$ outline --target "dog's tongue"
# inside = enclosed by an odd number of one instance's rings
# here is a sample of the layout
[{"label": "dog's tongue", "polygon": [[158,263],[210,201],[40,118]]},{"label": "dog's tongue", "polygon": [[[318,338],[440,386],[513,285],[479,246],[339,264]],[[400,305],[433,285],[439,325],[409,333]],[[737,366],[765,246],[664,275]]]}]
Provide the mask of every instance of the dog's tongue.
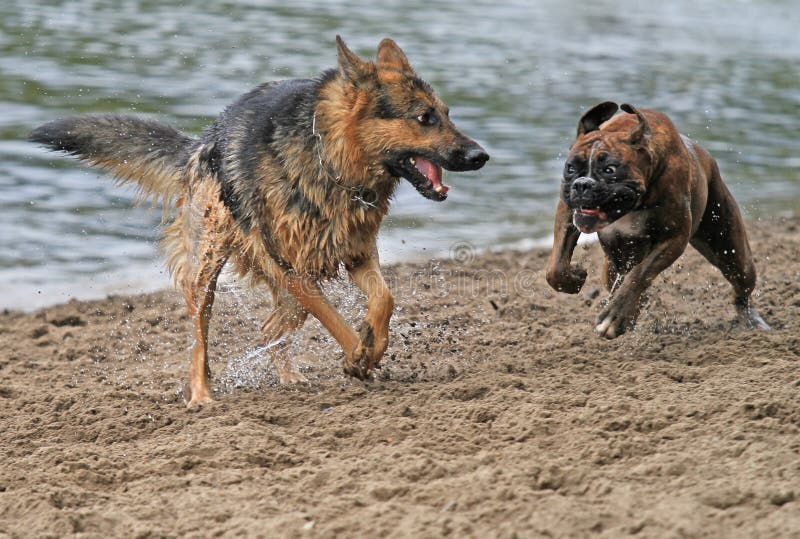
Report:
[{"label": "dog's tongue", "polygon": [[605,219],[608,216],[598,208],[580,208],[580,212],[584,214]]},{"label": "dog's tongue", "polygon": [[425,176],[432,184],[434,190],[442,194],[446,193],[449,188],[442,183],[442,168],[439,166],[421,157],[415,157],[415,165],[419,172]]}]

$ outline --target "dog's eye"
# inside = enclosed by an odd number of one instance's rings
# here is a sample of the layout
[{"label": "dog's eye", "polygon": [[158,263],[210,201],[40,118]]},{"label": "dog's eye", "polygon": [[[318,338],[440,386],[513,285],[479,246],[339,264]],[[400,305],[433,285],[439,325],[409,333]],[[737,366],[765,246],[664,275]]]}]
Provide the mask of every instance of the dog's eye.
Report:
[{"label": "dog's eye", "polygon": [[603,168],[603,173],[607,175],[613,175],[616,171],[617,167],[613,165],[609,165]]},{"label": "dog's eye", "polygon": [[566,174],[571,175],[575,173],[576,171],[576,169],[574,165],[570,163],[569,163],[565,166],[565,170]]},{"label": "dog's eye", "polygon": [[431,126],[437,124],[437,118],[433,112],[428,111],[420,115],[416,118],[419,123],[424,126]]}]

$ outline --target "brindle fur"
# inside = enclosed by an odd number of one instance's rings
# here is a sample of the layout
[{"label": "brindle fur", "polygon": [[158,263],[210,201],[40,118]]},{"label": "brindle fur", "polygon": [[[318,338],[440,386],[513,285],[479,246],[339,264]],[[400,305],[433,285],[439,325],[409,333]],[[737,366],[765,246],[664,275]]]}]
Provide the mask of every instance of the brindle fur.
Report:
[{"label": "brindle fur", "polygon": [[[577,138],[570,148],[568,163],[579,157],[586,163],[590,152],[605,153],[618,162],[623,177],[611,180],[611,185],[629,181],[640,195],[635,207],[626,207],[620,216],[597,232],[604,254],[603,283],[612,295],[597,319],[596,331],[603,337],[615,339],[635,323],[644,294],[655,278],[678,258],[690,244],[723,273],[733,287],[733,298],[739,319],[748,328],[769,329],[752,304],[751,296],[756,284],[756,272],[742,216],[735,200],[723,182],[717,163],[705,149],[680,134],[665,114],[651,110],[638,110],[629,105],[621,105],[626,114],[614,115],[618,107],[614,102],[601,103],[586,113],[579,123]],[[570,199],[570,180],[566,175],[555,217],[554,244],[547,270],[547,281],[556,290],[569,293],[578,293],[586,280],[586,271],[570,263],[580,232],[573,223],[573,209]]]},{"label": "brindle fur", "polygon": [[[191,355],[189,405],[210,400],[207,337],[217,279],[226,262],[254,284],[267,284],[273,295],[273,309],[261,328],[283,383],[306,380],[287,358],[284,337],[302,325],[309,313],[321,321],[345,351],[344,371],[356,377],[367,377],[385,352],[394,299],[381,275],[376,247],[377,233],[399,179],[384,164],[391,152],[421,150],[445,160],[478,145],[460,133],[447,117],[447,109],[431,88],[417,77],[400,48],[388,38],[379,45],[376,63],[362,61],[338,38],[339,67],[315,79],[272,82],[257,87],[229,106],[198,140],[159,124],[130,117],[110,115],[71,117],[43,125],[31,134],[31,139],[72,154],[91,165],[113,172],[120,182],[137,181],[143,195],[164,199],[175,211],[175,218],[166,228],[163,242],[171,275],[185,296],[196,339]],[[318,282],[336,275],[343,264],[355,285],[367,295],[368,312],[359,330],[354,331],[324,297]],[[412,120],[420,111],[434,110],[442,120],[436,128],[427,128]]]}]

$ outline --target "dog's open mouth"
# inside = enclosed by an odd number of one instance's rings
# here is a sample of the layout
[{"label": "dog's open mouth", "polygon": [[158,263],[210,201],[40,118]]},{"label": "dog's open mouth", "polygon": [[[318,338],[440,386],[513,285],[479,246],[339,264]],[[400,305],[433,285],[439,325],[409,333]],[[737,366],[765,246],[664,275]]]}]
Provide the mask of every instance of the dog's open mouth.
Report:
[{"label": "dog's open mouth", "polygon": [[400,175],[412,184],[417,190],[421,194],[428,199],[436,201],[441,201],[446,200],[449,187],[442,183],[442,167],[421,156],[411,156],[403,159],[399,164]]},{"label": "dog's open mouth", "polygon": [[608,215],[598,207],[593,208],[581,207],[574,210],[573,215],[573,223],[582,233],[593,233],[603,228],[609,224]]}]

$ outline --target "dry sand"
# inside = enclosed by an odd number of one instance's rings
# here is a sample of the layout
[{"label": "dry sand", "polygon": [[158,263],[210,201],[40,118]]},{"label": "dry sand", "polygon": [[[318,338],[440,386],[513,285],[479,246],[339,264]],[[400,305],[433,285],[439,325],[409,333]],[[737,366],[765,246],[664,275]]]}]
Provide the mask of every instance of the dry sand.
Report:
[{"label": "dry sand", "polygon": [[[312,382],[299,387],[279,387],[267,353],[259,349],[258,323],[270,307],[262,295],[227,285],[220,295],[212,325],[211,353],[217,401],[195,412],[185,409],[182,392],[187,370],[190,325],[176,292],[63,304],[30,314],[4,313],[0,323],[0,536],[21,537],[205,537],[209,536],[338,537],[800,537],[800,219],[751,223],[751,236],[760,274],[757,304],[774,331],[746,331],[734,326],[728,286],[718,272],[691,250],[658,281],[636,331],[608,343],[591,334],[599,304],[599,246],[580,247],[576,254],[591,272],[583,293],[573,297],[552,292],[542,277],[547,251],[503,252],[477,256],[465,249],[453,261],[386,268],[397,298],[391,345],[376,379],[368,384],[343,377],[337,347],[317,324],[309,322],[298,338],[295,357]],[[362,316],[347,285],[337,283],[330,291],[351,319]]]}]

